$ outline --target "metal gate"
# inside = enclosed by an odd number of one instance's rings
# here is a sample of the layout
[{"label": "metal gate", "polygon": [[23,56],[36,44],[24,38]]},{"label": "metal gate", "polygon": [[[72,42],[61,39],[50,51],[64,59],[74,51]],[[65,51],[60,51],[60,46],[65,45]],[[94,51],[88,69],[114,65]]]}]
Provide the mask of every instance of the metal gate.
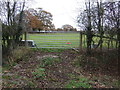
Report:
[{"label": "metal gate", "polygon": [[80,35],[79,32],[75,31],[65,31],[67,32],[63,31],[47,31],[45,32],[30,32],[28,35],[28,40],[34,40],[35,43],[38,48],[79,48],[80,39]]}]

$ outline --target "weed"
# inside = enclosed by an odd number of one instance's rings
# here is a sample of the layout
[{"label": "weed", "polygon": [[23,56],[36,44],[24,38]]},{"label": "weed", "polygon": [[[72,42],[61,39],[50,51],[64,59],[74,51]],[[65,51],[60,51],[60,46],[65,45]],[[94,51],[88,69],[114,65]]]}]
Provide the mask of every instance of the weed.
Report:
[{"label": "weed", "polygon": [[91,84],[90,86],[89,83],[87,79],[85,78],[79,78],[79,80],[70,80],[70,81],[66,86],[65,84],[65,88],[91,88]]},{"label": "weed", "polygon": [[27,82],[27,86],[30,87],[34,87],[35,85],[32,81],[28,81],[30,82]]},{"label": "weed", "polygon": [[19,82],[16,81],[12,81],[11,84],[15,85]]},{"label": "weed", "polygon": [[77,67],[80,67],[80,60],[76,59],[75,59],[70,63],[73,65]]},{"label": "weed", "polygon": [[40,64],[39,67],[44,68],[46,66],[44,64]]},{"label": "weed", "polygon": [[14,78],[17,79],[21,77],[19,75],[15,75]]},{"label": "weed", "polygon": [[68,73],[68,77],[72,78],[72,79],[77,77],[75,75],[70,73],[69,75]]},{"label": "weed", "polygon": [[36,78],[44,78],[45,74],[45,69],[43,68],[36,68],[34,72],[32,72],[32,73],[35,79]]},{"label": "weed", "polygon": [[8,76],[5,75],[1,77],[4,79],[11,79],[11,76],[6,75]]},{"label": "weed", "polygon": [[12,66],[16,66],[18,64],[16,62],[12,62],[11,65]]},{"label": "weed", "polygon": [[3,64],[2,71],[3,72],[6,70],[10,70],[10,68],[11,68],[9,64]]},{"label": "weed", "polygon": [[42,67],[47,66],[51,66],[53,63],[61,61],[60,60],[59,58],[47,57],[46,57],[42,59],[42,64],[41,65]]},{"label": "weed", "polygon": [[25,78],[21,78],[26,82],[26,86],[24,87],[31,88],[32,88],[36,86],[36,84],[32,78],[23,77]]},{"label": "weed", "polygon": [[115,80],[113,81],[109,83],[110,82],[105,82],[107,85],[108,83],[111,84],[111,86],[113,86],[115,88],[120,88],[120,80]]}]

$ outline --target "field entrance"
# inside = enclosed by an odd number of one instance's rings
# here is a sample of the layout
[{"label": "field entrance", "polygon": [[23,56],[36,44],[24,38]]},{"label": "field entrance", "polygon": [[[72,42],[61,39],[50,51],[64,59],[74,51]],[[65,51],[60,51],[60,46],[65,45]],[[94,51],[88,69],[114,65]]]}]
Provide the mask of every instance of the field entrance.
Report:
[{"label": "field entrance", "polygon": [[34,41],[38,48],[79,48],[80,39],[80,35],[79,32],[38,32],[36,33],[29,33],[28,36],[28,40],[34,40]]}]

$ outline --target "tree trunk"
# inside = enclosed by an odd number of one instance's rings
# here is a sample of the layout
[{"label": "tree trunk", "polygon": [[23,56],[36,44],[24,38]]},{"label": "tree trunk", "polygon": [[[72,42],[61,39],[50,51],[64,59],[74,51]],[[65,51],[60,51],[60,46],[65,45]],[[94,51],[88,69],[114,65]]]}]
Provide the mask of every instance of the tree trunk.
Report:
[{"label": "tree trunk", "polygon": [[90,2],[89,0],[89,4],[88,9],[86,4],[86,7],[88,11],[87,12],[88,24],[87,28],[86,26],[87,32],[86,31],[87,34],[87,55],[91,55],[91,47],[92,37],[91,28],[92,30],[91,23],[91,11],[90,4],[91,6]]}]

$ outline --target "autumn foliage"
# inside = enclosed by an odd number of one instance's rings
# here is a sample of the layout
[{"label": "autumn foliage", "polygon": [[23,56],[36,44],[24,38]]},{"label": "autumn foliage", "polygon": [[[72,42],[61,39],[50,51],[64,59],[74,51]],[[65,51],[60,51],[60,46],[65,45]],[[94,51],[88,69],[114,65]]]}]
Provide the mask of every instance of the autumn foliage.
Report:
[{"label": "autumn foliage", "polygon": [[42,22],[37,18],[39,17],[34,16],[27,11],[25,11],[25,19],[28,24],[29,27],[31,28],[35,28],[40,29],[41,25],[42,27]]},{"label": "autumn foliage", "polygon": [[39,30],[47,30],[54,29],[54,24],[52,22],[53,18],[52,20],[52,14],[51,13],[46,11],[41,8],[36,9],[38,10],[32,9],[31,9],[24,11],[25,17],[26,18],[24,18],[26,23],[28,24],[26,25],[34,30],[36,29]]}]

